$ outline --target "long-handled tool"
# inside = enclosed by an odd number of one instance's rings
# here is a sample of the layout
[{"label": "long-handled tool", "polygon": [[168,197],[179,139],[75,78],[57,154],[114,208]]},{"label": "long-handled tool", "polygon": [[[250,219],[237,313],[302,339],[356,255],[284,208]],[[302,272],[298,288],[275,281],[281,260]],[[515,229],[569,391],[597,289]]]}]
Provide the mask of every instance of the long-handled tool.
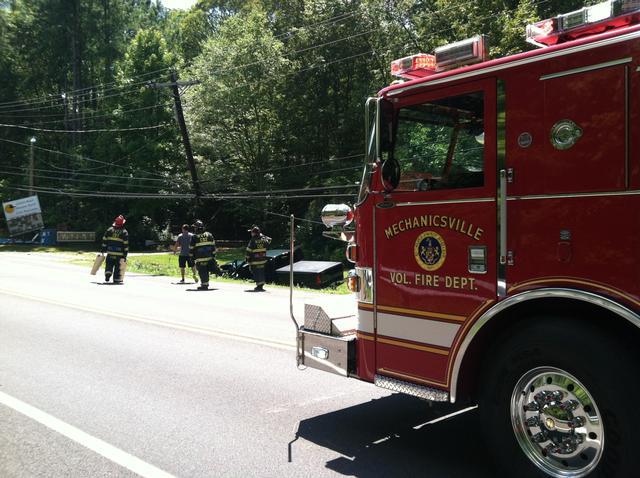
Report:
[{"label": "long-handled tool", "polygon": [[100,268],[106,257],[102,254],[98,254],[95,259],[92,267],[90,273],[92,275],[96,275],[97,272]]},{"label": "long-handled tool", "polygon": [[122,283],[123,282],[127,266],[127,262],[124,258],[120,258],[119,260],[120,268],[120,275],[119,279]]}]

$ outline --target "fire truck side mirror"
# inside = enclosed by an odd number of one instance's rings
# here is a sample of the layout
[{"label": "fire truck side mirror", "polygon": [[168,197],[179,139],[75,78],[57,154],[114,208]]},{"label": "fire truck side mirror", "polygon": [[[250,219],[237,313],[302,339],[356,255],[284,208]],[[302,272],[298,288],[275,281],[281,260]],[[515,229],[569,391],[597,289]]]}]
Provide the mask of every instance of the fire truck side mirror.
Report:
[{"label": "fire truck side mirror", "polygon": [[381,171],[381,175],[384,187],[386,192],[390,192],[397,188],[399,184],[400,180],[400,165],[396,159],[386,159],[382,165]]},{"label": "fire truck side mirror", "polygon": [[353,221],[354,215],[353,210],[347,204],[328,204],[321,210],[321,219],[324,225],[329,228],[336,226],[347,226]]}]

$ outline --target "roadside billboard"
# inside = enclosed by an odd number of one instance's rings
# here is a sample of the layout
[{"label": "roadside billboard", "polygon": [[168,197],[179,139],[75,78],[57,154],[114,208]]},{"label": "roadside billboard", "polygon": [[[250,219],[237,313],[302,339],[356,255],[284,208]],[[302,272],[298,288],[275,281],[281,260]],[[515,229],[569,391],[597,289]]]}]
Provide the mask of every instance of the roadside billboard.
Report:
[{"label": "roadside billboard", "polygon": [[38,195],[32,196],[2,203],[2,205],[10,235],[14,236],[43,229],[44,226]]}]

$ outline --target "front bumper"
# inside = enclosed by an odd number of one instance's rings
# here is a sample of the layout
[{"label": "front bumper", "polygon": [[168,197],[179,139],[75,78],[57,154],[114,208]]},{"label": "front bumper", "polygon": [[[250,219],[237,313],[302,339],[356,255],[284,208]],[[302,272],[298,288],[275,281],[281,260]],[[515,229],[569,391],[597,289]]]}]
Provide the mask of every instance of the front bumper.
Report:
[{"label": "front bumper", "polygon": [[297,338],[298,364],[347,377],[356,373],[356,317],[352,315],[344,315],[344,309],[332,311],[329,305],[321,305],[305,304],[304,326],[299,329]]},{"label": "front bumper", "polygon": [[299,364],[347,377],[355,373],[356,369],[355,364],[355,334],[339,337],[332,336],[302,328],[298,334],[298,360]]}]

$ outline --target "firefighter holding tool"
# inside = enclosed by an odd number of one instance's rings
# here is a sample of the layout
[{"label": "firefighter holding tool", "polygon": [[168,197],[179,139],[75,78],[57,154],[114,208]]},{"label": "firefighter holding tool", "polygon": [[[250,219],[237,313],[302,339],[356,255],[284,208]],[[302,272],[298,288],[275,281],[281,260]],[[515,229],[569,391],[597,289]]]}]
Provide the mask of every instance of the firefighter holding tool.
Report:
[{"label": "firefighter holding tool", "polygon": [[267,260],[267,247],[271,240],[272,239],[262,234],[260,229],[258,226],[254,226],[247,231],[251,233],[251,238],[246,249],[246,260],[249,265],[256,284],[254,291],[259,292],[264,291],[265,277],[265,267]]},{"label": "firefighter holding tool", "polygon": [[128,233],[124,226],[126,219],[120,214],[114,221],[112,225],[104,234],[102,240],[102,253],[106,254],[105,269],[105,282],[109,282],[113,275],[113,284],[122,284],[126,266],[126,260],[129,249],[129,242]]},{"label": "firefighter holding tool", "polygon": [[196,289],[201,290],[207,290],[209,286],[209,278],[210,272],[217,273],[217,264],[215,259],[216,251],[216,247],[214,238],[212,234],[204,229],[204,225],[201,220],[197,220],[194,225],[194,233],[191,239],[191,251],[194,258],[196,267],[200,277],[201,285]]}]

